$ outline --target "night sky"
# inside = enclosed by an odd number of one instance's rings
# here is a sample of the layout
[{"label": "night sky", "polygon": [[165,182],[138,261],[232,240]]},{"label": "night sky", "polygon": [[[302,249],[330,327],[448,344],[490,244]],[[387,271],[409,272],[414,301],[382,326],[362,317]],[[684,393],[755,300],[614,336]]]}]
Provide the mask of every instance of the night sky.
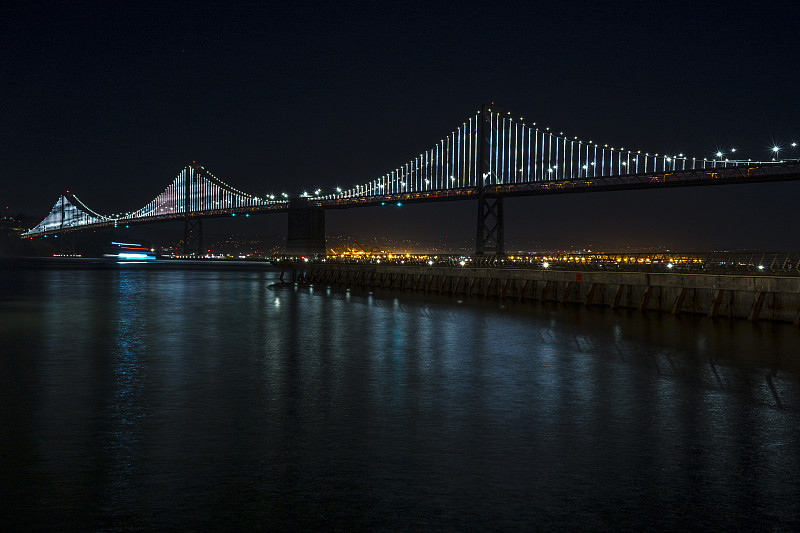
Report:
[{"label": "night sky", "polygon": [[[43,218],[63,190],[70,189],[98,213],[137,210],[162,191],[187,162],[195,160],[232,186],[254,194],[309,191],[366,182],[406,162],[440,140],[490,99],[529,121],[585,139],[645,151],[707,157],[735,146],[746,157],[764,159],[775,142],[792,158],[791,141],[800,141],[800,2],[528,2],[270,3],[131,3],[122,8],[115,2],[57,4],[7,0],[0,4],[0,200],[9,210]],[[685,250],[735,248],[797,250],[800,182],[509,199],[506,206],[508,248],[661,246]],[[412,239],[430,238],[473,239],[476,207],[472,201],[328,212],[328,234],[381,235]],[[241,231],[284,233],[285,214],[251,218]]]}]

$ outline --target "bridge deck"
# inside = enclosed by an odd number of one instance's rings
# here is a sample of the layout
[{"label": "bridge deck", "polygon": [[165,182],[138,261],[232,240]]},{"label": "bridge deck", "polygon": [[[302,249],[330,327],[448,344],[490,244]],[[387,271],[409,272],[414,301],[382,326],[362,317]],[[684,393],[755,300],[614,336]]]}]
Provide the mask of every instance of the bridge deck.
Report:
[{"label": "bridge deck", "polygon": [[[487,197],[511,197],[569,193],[579,193],[626,190],[755,183],[800,180],[800,162],[793,160],[773,163],[762,163],[704,169],[681,170],[597,177],[487,185],[482,192]],[[173,209],[162,214],[105,220],[88,223],[72,222],[26,234],[26,237],[43,237],[49,235],[134,225],[181,221],[191,218],[212,218],[289,212],[289,202],[270,202],[262,204],[188,211]],[[438,189],[371,195],[320,197],[307,197],[308,206],[326,209],[345,209],[383,205],[389,203],[415,203],[479,199],[480,189],[475,186]]]}]

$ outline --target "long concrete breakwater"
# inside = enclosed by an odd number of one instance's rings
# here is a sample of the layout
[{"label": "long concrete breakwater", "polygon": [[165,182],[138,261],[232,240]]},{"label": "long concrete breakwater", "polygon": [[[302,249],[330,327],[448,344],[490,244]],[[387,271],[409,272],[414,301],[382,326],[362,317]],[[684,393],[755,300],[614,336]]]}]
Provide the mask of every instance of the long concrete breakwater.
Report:
[{"label": "long concrete breakwater", "polygon": [[795,327],[800,326],[800,276],[690,274],[676,273],[581,271],[492,267],[486,268],[465,266],[377,264],[353,264],[333,262],[283,262],[275,263],[282,269],[281,280],[299,283],[337,285],[399,291],[414,291],[439,294],[589,306],[601,306],[611,309],[636,309],[643,312],[658,312],[703,314],[712,317],[742,318],[753,322],[763,320],[793,323]]}]

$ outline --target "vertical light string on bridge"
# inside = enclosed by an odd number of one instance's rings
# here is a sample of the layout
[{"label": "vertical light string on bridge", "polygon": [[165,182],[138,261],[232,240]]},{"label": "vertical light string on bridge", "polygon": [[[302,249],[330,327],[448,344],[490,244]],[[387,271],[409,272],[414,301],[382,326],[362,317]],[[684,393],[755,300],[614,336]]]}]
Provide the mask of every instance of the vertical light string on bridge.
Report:
[{"label": "vertical light string on bridge", "polygon": [[[346,198],[441,191],[485,185],[512,185],[524,183],[607,178],[637,174],[660,173],[677,170],[714,168],[731,164],[726,160],[691,159],[691,164],[683,154],[671,155],[628,150],[583,140],[526,123],[496,109],[488,108],[489,116],[484,118],[478,112],[430,148],[394,170],[371,181],[321,198]],[[486,151],[488,158],[486,176],[479,176],[478,163],[482,144],[480,120],[489,128],[482,135],[489,145]],[[250,206],[251,200],[237,196],[229,197],[230,191],[225,190],[225,204],[232,202]]]},{"label": "vertical light string on bridge", "polygon": [[[26,235],[40,234],[70,228],[100,224],[105,225],[115,225],[127,222],[181,218],[187,213],[204,213],[216,209],[218,215],[220,210],[235,209],[285,203],[285,200],[274,201],[274,197],[260,199],[231,187],[201,167],[188,165],[172,180],[162,192],[140,209],[117,215],[100,215],[89,208],[74,195],[62,196],[48,215],[42,222],[27,232]],[[187,184],[189,189],[187,196]]]},{"label": "vertical light string on bridge", "polygon": [[[479,111],[431,148],[387,174],[365,184],[332,194],[318,197],[322,199],[365,197],[404,193],[426,193],[426,197],[451,194],[450,190],[485,185],[511,186],[523,183],[566,181],[577,179],[591,180],[639,174],[658,180],[673,171],[723,168],[752,162],[723,159],[719,152],[716,159],[690,159],[682,154],[674,155],[627,150],[554,133],[548,128],[541,129],[496,110],[488,109],[489,117],[482,117]],[[24,235],[45,233],[78,226],[139,220],[175,218],[191,214],[195,215],[207,212],[235,214],[245,208],[287,203],[288,199],[273,201],[274,195],[262,199],[238,190],[225,183],[200,166],[188,164],[163,191],[142,208],[122,215],[103,216],[89,209],[73,195],[62,196],[45,219]],[[485,141],[488,173],[480,176],[479,164]]]},{"label": "vertical light string on bridge", "polygon": [[201,167],[189,165],[181,171],[160,195],[139,210],[128,213],[119,219],[174,218],[183,214],[241,210],[245,208],[264,206],[285,202],[285,200],[274,201],[274,197],[266,196],[262,199],[241,191],[230,186]]}]

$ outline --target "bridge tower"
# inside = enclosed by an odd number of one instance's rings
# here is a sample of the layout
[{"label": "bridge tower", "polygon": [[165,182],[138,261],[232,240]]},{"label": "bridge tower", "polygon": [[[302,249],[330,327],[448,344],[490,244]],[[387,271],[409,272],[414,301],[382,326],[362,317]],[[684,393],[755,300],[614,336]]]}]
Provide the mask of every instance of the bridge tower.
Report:
[{"label": "bridge tower", "polygon": [[192,216],[191,185],[198,182],[202,177],[193,164],[187,165],[187,174],[185,182],[184,200],[185,226],[183,245],[183,255],[189,255],[200,256],[204,255],[202,228],[202,218],[198,216]]},{"label": "bridge tower", "polygon": [[477,188],[478,186],[478,202],[476,248],[476,255],[483,255],[491,252],[497,256],[504,256],[503,198],[500,196],[490,197],[485,194],[486,183],[492,184],[490,157],[492,128],[495,128],[495,139],[496,137],[496,128],[493,124],[491,116],[502,111],[493,103],[482,106],[478,132],[479,139]]},{"label": "bridge tower", "polygon": [[319,256],[324,257],[326,253],[324,209],[320,206],[311,206],[307,198],[300,197],[289,199],[288,220],[288,229],[285,254],[292,256]]}]

